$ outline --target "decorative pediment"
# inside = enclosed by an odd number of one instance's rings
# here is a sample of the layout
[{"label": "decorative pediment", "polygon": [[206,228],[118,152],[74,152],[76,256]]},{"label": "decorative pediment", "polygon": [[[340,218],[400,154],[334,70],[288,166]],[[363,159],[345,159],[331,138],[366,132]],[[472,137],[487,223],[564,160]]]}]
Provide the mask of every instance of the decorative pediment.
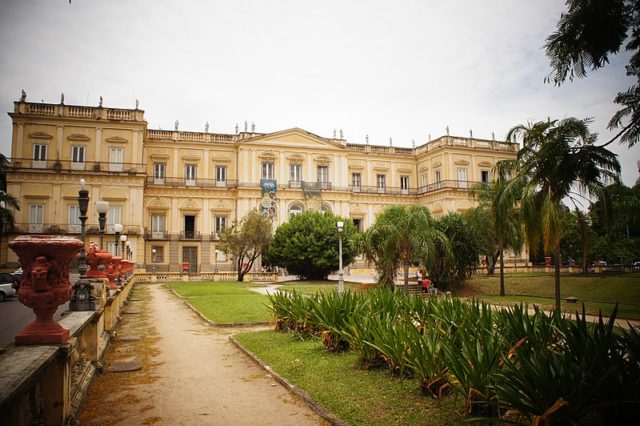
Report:
[{"label": "decorative pediment", "polygon": [[88,136],[80,134],[73,134],[67,137],[67,139],[71,141],[79,141],[86,142],[92,140]]},{"label": "decorative pediment", "polygon": [[413,170],[409,167],[399,167],[398,169],[397,167],[397,172],[402,173],[411,173],[412,171]]},{"label": "decorative pediment", "polygon": [[478,163],[478,166],[483,167],[493,167],[493,164],[490,162],[486,161],[482,161]]},{"label": "decorative pediment", "polygon": [[159,197],[156,197],[151,200],[147,206],[148,211],[165,211],[170,209],[170,207],[169,203]]},{"label": "decorative pediment", "polygon": [[436,162],[434,163],[433,164],[433,168],[436,168],[441,166],[441,163],[440,162]]},{"label": "decorative pediment", "polygon": [[232,159],[230,155],[225,153],[216,153],[216,155],[211,160],[215,163],[229,163],[233,160]]},{"label": "decorative pediment", "polygon": [[267,145],[271,147],[281,147],[285,149],[293,149],[298,148],[307,150],[320,149],[345,149],[345,147],[338,143],[298,128],[293,128],[277,132],[258,136],[244,140],[239,144],[246,145]]},{"label": "decorative pediment", "polygon": [[317,164],[322,165],[329,165],[331,162],[331,158],[324,156],[319,156],[315,158],[314,159],[314,160]]},{"label": "decorative pediment", "polygon": [[299,164],[303,163],[305,159],[302,155],[298,154],[291,154],[286,157],[289,162],[290,163],[295,164]]},{"label": "decorative pediment", "polygon": [[461,165],[468,166],[470,164],[469,161],[465,160],[458,160],[453,164],[457,165]]},{"label": "decorative pediment", "polygon": [[264,161],[274,161],[277,159],[277,155],[275,153],[271,152],[261,152],[257,154],[258,158],[259,158]]},{"label": "decorative pediment", "polygon": [[54,137],[53,136],[43,132],[37,131],[39,132],[34,132],[29,134],[28,136],[31,138],[36,139],[51,139]]},{"label": "decorative pediment", "polygon": [[105,139],[106,142],[111,143],[128,143],[128,140],[119,136],[116,136],[112,137]]}]

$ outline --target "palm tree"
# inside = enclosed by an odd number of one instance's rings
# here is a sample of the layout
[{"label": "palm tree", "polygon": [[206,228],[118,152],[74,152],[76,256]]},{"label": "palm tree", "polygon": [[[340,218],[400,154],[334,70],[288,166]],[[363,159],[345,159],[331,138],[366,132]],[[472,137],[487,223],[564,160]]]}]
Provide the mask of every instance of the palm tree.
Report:
[{"label": "palm tree", "polygon": [[446,245],[447,241],[446,237],[434,228],[434,221],[428,209],[423,206],[408,206],[396,205],[388,208],[378,217],[375,224],[364,233],[360,241],[356,241],[356,246],[367,259],[374,262],[378,271],[381,285],[393,287],[397,270],[401,265],[404,272],[404,289],[408,292],[409,266],[413,263],[429,264],[428,260],[436,254],[436,242],[441,241]]},{"label": "palm tree", "polygon": [[505,296],[504,275],[504,249],[509,248],[520,249],[522,245],[522,230],[519,221],[518,213],[515,206],[516,200],[507,193],[505,191],[507,184],[506,180],[499,179],[488,184],[480,184],[472,189],[471,192],[480,202],[479,207],[489,221],[489,224],[493,234],[491,251],[496,250],[495,259],[500,258],[500,296]]},{"label": "palm tree", "polygon": [[567,199],[576,205],[580,205],[594,197],[602,200],[609,205],[605,183],[619,179],[620,166],[615,154],[603,147],[593,145],[598,136],[590,133],[588,127],[590,119],[567,118],[563,120],[550,120],[516,126],[509,130],[506,139],[523,143],[516,159],[501,161],[495,167],[501,179],[513,176],[507,183],[503,193],[506,198],[519,200],[521,218],[524,223],[526,238],[530,247],[537,247],[542,240],[545,251],[555,253],[555,306],[560,309],[560,241],[563,234],[562,220],[565,210],[561,204],[563,199]]}]

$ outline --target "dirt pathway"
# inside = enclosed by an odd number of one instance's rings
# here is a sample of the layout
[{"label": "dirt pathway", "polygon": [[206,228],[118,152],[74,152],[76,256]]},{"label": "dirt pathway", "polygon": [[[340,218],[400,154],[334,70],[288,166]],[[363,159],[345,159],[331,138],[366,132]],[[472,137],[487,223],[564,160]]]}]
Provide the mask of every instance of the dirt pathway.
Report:
[{"label": "dirt pathway", "polygon": [[[121,404],[109,404],[111,410],[126,410],[116,419],[111,416],[109,423],[119,424],[202,425],[314,425],[323,424],[323,420],[252,362],[229,342],[228,336],[238,330],[213,328],[206,324],[165,288],[158,285],[148,285],[144,291],[148,309],[145,313],[149,325],[153,325],[158,337],[153,340],[154,354],[149,366],[154,379],[131,384],[120,390],[121,399],[114,401]],[[99,404],[89,404],[94,411],[91,416],[80,415],[80,424],[102,424],[105,419]],[[105,373],[104,375],[121,375],[130,373]],[[126,323],[121,333],[126,333]]]}]

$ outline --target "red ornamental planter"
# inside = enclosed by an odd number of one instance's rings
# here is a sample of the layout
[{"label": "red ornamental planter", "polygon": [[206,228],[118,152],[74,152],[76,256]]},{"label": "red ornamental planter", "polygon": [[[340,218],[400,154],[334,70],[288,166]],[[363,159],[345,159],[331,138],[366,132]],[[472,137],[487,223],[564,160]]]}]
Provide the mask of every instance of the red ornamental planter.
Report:
[{"label": "red ornamental planter", "polygon": [[120,271],[119,269],[122,258],[118,256],[113,256],[110,262],[107,267],[106,271],[106,275],[109,280],[109,285],[110,289],[115,290],[118,288],[116,282],[116,278],[119,277]]},{"label": "red ornamental planter", "polygon": [[58,307],[69,300],[71,293],[69,278],[69,266],[71,261],[84,245],[82,241],[71,237],[51,235],[32,235],[30,236],[20,236],[10,243],[9,247],[18,255],[23,272],[21,286],[18,296],[20,302],[33,309],[36,319],[27,325],[15,338],[16,345],[48,344],[63,344],[69,339],[69,331],[52,318]]},{"label": "red ornamental planter", "polygon": [[[97,245],[95,243],[91,243],[89,248],[87,251],[87,262],[90,267],[86,274],[87,278],[108,278],[105,274],[106,266],[108,264],[112,257],[110,253],[106,251],[98,249]],[[105,266],[105,270],[100,270],[98,266]]]}]

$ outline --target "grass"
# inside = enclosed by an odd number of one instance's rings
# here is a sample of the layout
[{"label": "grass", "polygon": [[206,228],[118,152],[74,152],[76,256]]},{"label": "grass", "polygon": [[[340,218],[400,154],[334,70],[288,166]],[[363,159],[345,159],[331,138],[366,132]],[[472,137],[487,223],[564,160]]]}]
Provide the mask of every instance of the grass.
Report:
[{"label": "grass", "polygon": [[463,419],[456,411],[463,411],[463,401],[456,397],[446,397],[441,400],[436,400],[423,396],[419,391],[419,384],[414,380],[406,379],[402,380],[390,376],[388,372],[363,370],[357,366],[357,356],[354,352],[340,353],[330,353],[324,350],[322,343],[318,340],[301,340],[292,334],[261,331],[236,335],[236,339],[257,356],[292,383],[308,392],[311,397],[343,420],[353,425],[425,424],[434,425],[446,425],[459,424]]},{"label": "grass", "polygon": [[[563,301],[562,306],[564,310],[573,311],[580,309],[583,301],[588,313],[597,315],[600,309],[606,316],[613,310],[615,303],[619,303],[618,318],[640,319],[640,273],[629,273],[625,274],[589,274],[561,275],[561,293]],[[489,276],[475,276],[468,280],[463,289],[457,294],[461,296],[473,296],[491,303],[514,303],[525,302],[554,306],[554,274],[526,273],[518,274],[505,274],[505,291],[507,296],[499,298],[499,275]],[[570,296],[579,298],[577,305],[566,303],[564,299]]]},{"label": "grass", "polygon": [[252,283],[230,282],[179,282],[166,284],[167,286],[183,297],[202,314],[214,323],[223,324],[229,324],[259,322],[267,322],[270,318],[270,313],[266,306],[268,302],[267,296],[254,292],[247,288],[256,286]]},{"label": "grass", "polygon": [[[327,292],[337,290],[338,281],[290,281],[281,283],[279,289],[290,291],[295,290],[307,294],[314,294],[318,292]],[[356,292],[366,292],[370,285],[351,282],[345,282],[345,290],[348,290]]]}]

